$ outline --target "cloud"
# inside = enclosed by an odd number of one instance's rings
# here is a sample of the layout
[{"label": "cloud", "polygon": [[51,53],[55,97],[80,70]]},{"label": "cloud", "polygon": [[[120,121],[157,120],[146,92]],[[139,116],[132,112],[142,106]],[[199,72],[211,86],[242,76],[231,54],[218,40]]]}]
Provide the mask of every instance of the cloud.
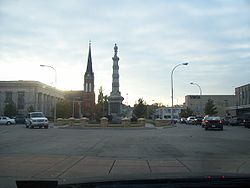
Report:
[{"label": "cloud", "polygon": [[[170,96],[170,72],[176,64],[186,61],[191,63],[186,67],[180,67],[175,73],[175,90],[176,98],[182,98],[194,89],[188,85],[190,81],[199,81],[207,93],[231,93],[231,87],[229,82],[238,85],[249,82],[249,76],[250,12],[250,4],[246,1],[156,1],[114,1],[110,0],[104,1],[34,1],[29,0],[25,1],[0,1],[0,52],[0,65],[4,68],[10,68],[14,69],[15,74],[11,75],[1,72],[0,79],[37,79],[47,83],[51,82],[50,75],[47,81],[42,75],[36,74],[27,76],[28,72],[25,68],[29,67],[40,73],[39,64],[49,64],[58,68],[58,87],[68,89],[82,89],[83,75],[86,68],[88,49],[88,41],[92,39],[92,48],[93,66],[95,73],[96,92],[101,85],[109,93],[111,89],[113,45],[118,42],[120,60],[121,88],[122,93],[129,93],[129,98],[133,101],[142,96],[147,100],[162,100],[167,103]],[[242,74],[235,74],[238,70]]]}]

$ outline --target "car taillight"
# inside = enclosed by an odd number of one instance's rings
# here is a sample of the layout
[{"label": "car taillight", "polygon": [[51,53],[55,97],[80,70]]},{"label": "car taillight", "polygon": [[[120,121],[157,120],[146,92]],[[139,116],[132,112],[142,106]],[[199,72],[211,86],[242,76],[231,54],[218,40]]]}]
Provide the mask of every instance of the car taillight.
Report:
[{"label": "car taillight", "polygon": [[205,123],[208,123],[208,120],[205,120]]},{"label": "car taillight", "polygon": [[224,122],[220,120],[219,124],[220,123],[222,123]]}]

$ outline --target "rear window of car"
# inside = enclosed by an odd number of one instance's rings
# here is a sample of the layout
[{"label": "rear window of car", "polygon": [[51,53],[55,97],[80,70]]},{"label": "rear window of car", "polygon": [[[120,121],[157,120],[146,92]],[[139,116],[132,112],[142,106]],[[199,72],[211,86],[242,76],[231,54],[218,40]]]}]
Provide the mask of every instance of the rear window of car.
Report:
[{"label": "rear window of car", "polygon": [[221,118],[219,117],[207,117],[207,120],[221,120]]}]

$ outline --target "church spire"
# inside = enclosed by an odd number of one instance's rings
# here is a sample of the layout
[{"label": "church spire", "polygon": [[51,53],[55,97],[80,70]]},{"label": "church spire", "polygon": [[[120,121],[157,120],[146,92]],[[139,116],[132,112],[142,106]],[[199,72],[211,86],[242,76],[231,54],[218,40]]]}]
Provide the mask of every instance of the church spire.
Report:
[{"label": "church spire", "polygon": [[86,73],[92,74],[93,72],[92,68],[92,64],[91,49],[91,41],[89,41],[89,52],[88,57],[87,68]]}]

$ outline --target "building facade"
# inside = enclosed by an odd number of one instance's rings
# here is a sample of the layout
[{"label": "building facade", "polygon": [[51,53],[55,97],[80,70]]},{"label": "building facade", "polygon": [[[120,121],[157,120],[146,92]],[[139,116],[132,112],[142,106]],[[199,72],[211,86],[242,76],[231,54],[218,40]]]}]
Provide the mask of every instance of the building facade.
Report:
[{"label": "building facade", "polygon": [[[157,108],[154,113],[153,115],[153,119],[159,118],[162,119],[171,119],[171,115],[172,109],[171,107],[160,107],[162,108]],[[173,117],[174,119],[178,119],[180,118],[179,115],[181,112],[181,110],[184,108],[181,106],[174,106],[173,111]]]},{"label": "building facade", "polygon": [[27,114],[29,109],[33,109],[35,111],[40,111],[44,113],[47,117],[53,117],[53,113],[54,103],[55,97],[57,102],[62,101],[64,98],[64,94],[63,92],[52,87],[37,81],[0,81],[0,115],[4,115],[4,111],[5,105],[9,103],[13,103],[16,107],[18,113],[21,114]]},{"label": "building facade", "polygon": [[188,95],[186,96],[185,97],[185,103],[184,105],[186,109],[187,107],[193,111],[195,116],[196,115],[202,116],[206,115],[204,112],[205,106],[209,99],[213,100],[218,112],[217,115],[220,116],[227,116],[227,108],[230,106],[234,106],[236,103],[236,96],[234,95]]},{"label": "building facade", "polygon": [[65,91],[65,100],[69,101],[72,105],[72,117],[78,118],[83,117],[87,117],[93,119],[95,115],[94,113],[95,111],[95,101],[94,82],[94,74],[92,66],[91,46],[91,44],[89,41],[89,49],[87,63],[87,67],[84,76],[84,81],[83,90]]},{"label": "building facade", "polygon": [[247,85],[240,86],[235,88],[236,102],[236,104],[228,107],[227,109],[229,113],[233,116],[240,116],[244,114],[245,113],[249,113],[250,111],[250,84],[245,84]]},{"label": "building facade", "polygon": [[87,65],[86,71],[84,75],[84,90],[82,100],[82,115],[90,118],[94,118],[95,106],[95,101],[94,82],[94,73],[92,68],[92,64],[91,47],[91,43],[89,43],[89,49]]}]

